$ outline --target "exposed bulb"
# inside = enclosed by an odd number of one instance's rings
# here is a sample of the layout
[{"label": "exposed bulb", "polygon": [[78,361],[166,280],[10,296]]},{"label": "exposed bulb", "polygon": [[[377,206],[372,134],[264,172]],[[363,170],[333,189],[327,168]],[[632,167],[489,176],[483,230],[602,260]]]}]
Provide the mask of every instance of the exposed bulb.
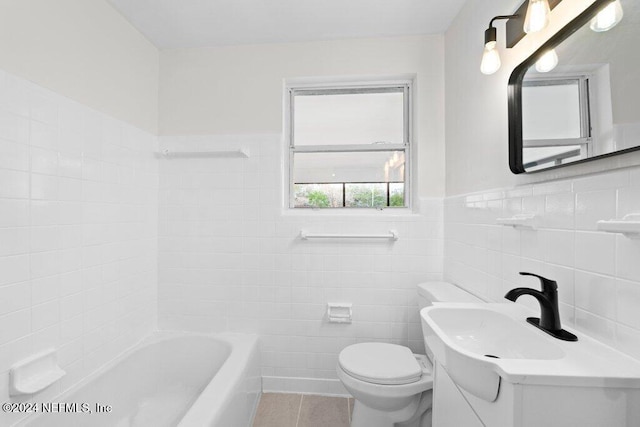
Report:
[{"label": "exposed bulb", "polygon": [[500,68],[501,64],[499,53],[497,49],[497,44],[495,40],[490,42],[486,43],[483,54],[481,64],[481,72],[486,75],[490,75],[495,73]]},{"label": "exposed bulb", "polygon": [[602,9],[590,22],[590,29],[596,32],[604,32],[613,28],[622,20],[624,13],[622,6],[619,0],[615,0]]},{"label": "exposed bulb", "polygon": [[546,73],[554,69],[558,65],[559,59],[555,49],[551,49],[543,55],[536,61],[535,66],[536,71],[542,73]]},{"label": "exposed bulb", "polygon": [[548,0],[529,0],[529,4],[527,10],[524,25],[524,32],[528,34],[540,31],[548,26],[549,20],[550,8]]}]

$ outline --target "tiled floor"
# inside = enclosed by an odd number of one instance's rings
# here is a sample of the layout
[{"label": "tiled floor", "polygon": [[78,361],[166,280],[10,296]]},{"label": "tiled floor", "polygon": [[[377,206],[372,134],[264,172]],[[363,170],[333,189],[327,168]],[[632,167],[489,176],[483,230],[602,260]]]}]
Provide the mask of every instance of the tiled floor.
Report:
[{"label": "tiled floor", "polygon": [[293,394],[264,393],[260,400],[253,427],[349,427],[351,413],[353,409],[353,399],[334,397]]}]

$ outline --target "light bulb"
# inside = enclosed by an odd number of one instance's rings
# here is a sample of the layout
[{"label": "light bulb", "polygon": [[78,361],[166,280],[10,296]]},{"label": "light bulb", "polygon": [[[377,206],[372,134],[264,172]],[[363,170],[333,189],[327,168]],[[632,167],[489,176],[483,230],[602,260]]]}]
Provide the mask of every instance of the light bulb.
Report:
[{"label": "light bulb", "polygon": [[494,41],[486,43],[483,54],[481,64],[481,72],[486,75],[494,74],[500,68],[501,64],[499,53],[496,47],[497,43]]},{"label": "light bulb", "polygon": [[536,61],[535,66],[536,71],[541,73],[545,73],[550,71],[554,69],[557,65],[559,60],[555,49],[551,49],[543,55]]},{"label": "light bulb", "polygon": [[622,6],[619,0],[615,0],[610,3],[599,12],[590,22],[590,28],[596,32],[604,32],[613,28],[622,20],[624,13]]},{"label": "light bulb", "polygon": [[529,4],[527,10],[523,29],[525,33],[533,33],[543,30],[548,24],[549,20],[550,8],[548,0],[529,0]]}]

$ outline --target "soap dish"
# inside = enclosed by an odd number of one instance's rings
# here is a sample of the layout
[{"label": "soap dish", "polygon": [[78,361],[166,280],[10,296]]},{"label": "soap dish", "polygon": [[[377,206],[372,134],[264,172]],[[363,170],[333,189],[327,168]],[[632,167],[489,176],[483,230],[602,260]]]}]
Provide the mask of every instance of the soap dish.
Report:
[{"label": "soap dish", "polygon": [[631,239],[640,239],[640,214],[629,214],[620,220],[606,220],[598,221],[597,226],[598,230],[611,233],[620,233]]},{"label": "soap dish", "polygon": [[10,368],[9,385],[9,391],[11,396],[26,395],[31,395],[43,390],[61,379],[67,373],[57,365],[55,349],[50,349],[41,353],[37,354],[17,363]]}]

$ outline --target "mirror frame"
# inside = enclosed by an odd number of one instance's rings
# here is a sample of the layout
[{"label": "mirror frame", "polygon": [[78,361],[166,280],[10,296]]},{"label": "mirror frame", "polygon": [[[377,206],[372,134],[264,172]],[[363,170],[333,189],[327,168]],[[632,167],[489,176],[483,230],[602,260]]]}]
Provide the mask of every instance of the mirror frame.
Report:
[{"label": "mirror frame", "polygon": [[523,149],[522,108],[522,85],[526,73],[546,51],[557,46],[589,22],[601,9],[605,5],[613,0],[595,0],[588,8],[555,34],[530,56],[514,69],[509,79],[508,88],[508,115],[509,137],[509,167],[513,174],[530,173],[537,173],[603,158],[638,150],[640,146],[625,149],[587,158],[564,164],[552,166],[544,169],[527,172],[524,167],[522,153]]}]

